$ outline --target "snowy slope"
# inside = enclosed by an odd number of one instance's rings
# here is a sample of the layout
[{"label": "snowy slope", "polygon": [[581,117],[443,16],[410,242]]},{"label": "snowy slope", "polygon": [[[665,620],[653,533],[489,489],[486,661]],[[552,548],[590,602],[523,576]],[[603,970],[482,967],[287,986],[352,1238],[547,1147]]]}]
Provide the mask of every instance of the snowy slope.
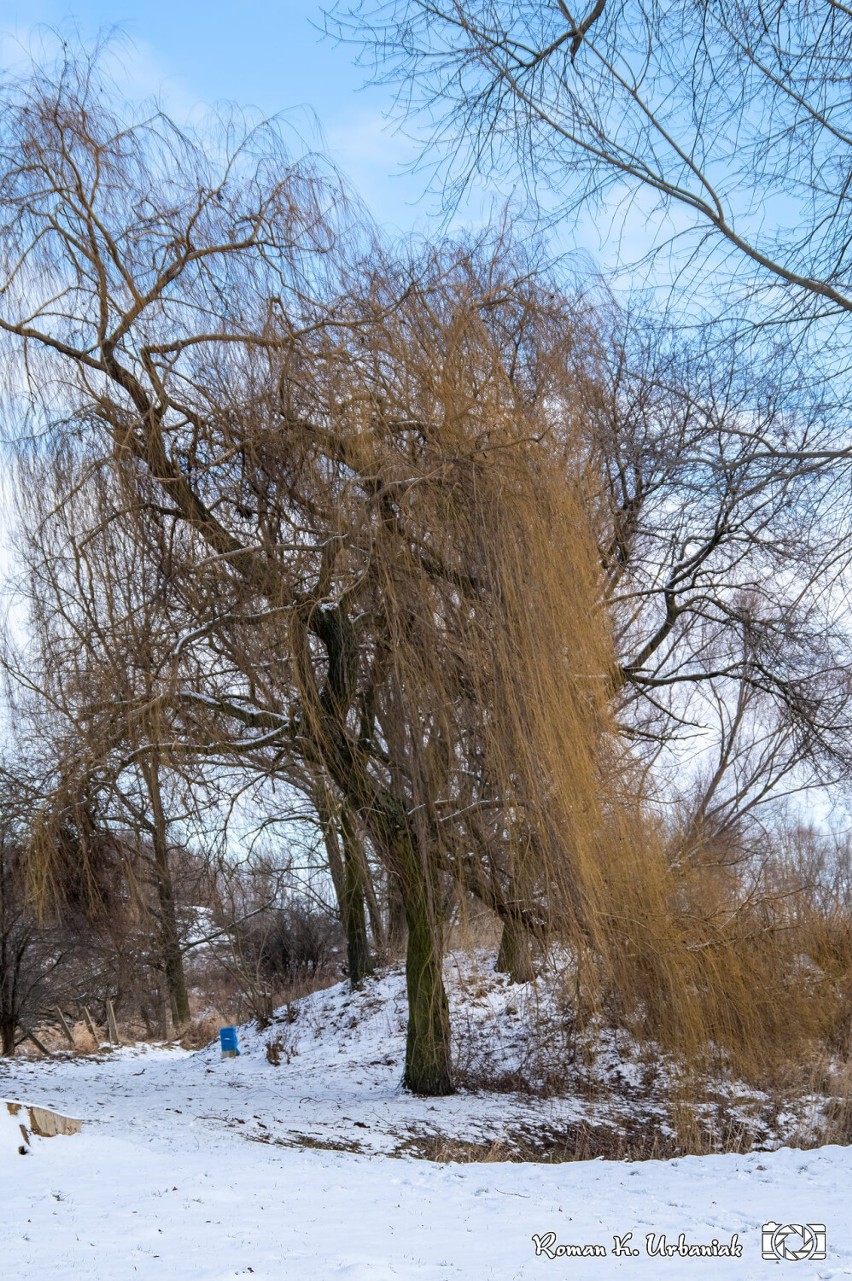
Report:
[{"label": "snowy slope", "polygon": [[[428,1135],[478,1142],[493,1157],[512,1147],[506,1137],[606,1115],[613,1099],[560,1099],[466,1092],[441,1100],[414,1100],[398,1088],[405,1015],[401,977],[392,973],[366,986],[355,999],[338,987],[302,1000],[265,1032],[241,1031],[242,1057],[222,1062],[215,1046],[194,1055],[176,1049],[128,1049],[96,1059],[21,1062],[0,1066],[0,1096],[40,1103],[85,1119],[82,1135],[41,1141],[25,1158],[0,1148],[0,1277],[120,1281],[125,1277],[209,1281],[240,1277],[419,1279],[673,1277],[749,1278],[790,1274],[798,1278],[852,1277],[852,1149],[835,1147],[643,1162],[587,1161],[540,1164],[492,1160],[461,1164],[417,1160],[411,1155]],[[523,994],[495,981],[470,990],[463,1008],[456,1003],[457,1038],[470,1064],[489,1054],[506,1069],[529,1051],[520,1017]],[[826,1224],[827,1259],[778,1263],[761,1261],[761,1226],[768,1221]],[[737,1258],[663,1257],[647,1254],[647,1233],[657,1247],[663,1244],[729,1244],[736,1233]],[[599,1247],[599,1257],[554,1257],[556,1244]],[[627,1057],[611,1067],[622,1074],[622,1099],[639,1067]],[[613,1237],[628,1234],[637,1255],[613,1256]],[[267,1060],[266,1045],[278,1040],[278,1067]]]}]

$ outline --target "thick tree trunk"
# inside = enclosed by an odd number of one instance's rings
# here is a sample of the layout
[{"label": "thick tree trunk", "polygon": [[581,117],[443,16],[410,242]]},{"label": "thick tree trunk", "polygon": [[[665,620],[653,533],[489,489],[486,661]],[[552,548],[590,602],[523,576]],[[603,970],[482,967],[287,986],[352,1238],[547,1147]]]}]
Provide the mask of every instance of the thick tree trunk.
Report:
[{"label": "thick tree trunk", "polygon": [[341,780],[349,783],[349,800],[355,810],[361,813],[374,845],[388,870],[391,885],[396,879],[407,926],[406,978],[408,1001],[408,1027],[403,1085],[414,1093],[435,1096],[453,1093],[448,1004],[442,976],[443,933],[441,928],[439,887],[436,872],[427,850],[422,850],[403,803],[389,791],[375,783],[351,756],[347,756],[345,773],[336,760]]},{"label": "thick tree trunk", "polygon": [[176,915],[173,881],[169,861],[166,823],[162,800],[157,761],[153,760],[144,767],[152,807],[153,831],[154,868],[159,914],[160,951],[174,1026],[178,1028],[188,1022],[190,1015],[189,1001]]},{"label": "thick tree trunk", "polygon": [[442,958],[435,944],[434,933],[424,912],[410,903],[407,907],[408,941],[406,961],[406,979],[409,1011],[403,1086],[416,1094],[434,1096],[446,1095],[453,1092],[448,1004],[442,976]]},{"label": "thick tree trunk", "polygon": [[0,1054],[3,1057],[14,1057],[16,1048],[16,1040],[15,1036],[16,1028],[16,1022],[12,1019],[4,1018],[0,1024]]},{"label": "thick tree trunk", "polygon": [[415,1094],[434,1096],[453,1093],[449,1012],[442,971],[443,937],[438,911],[439,900],[434,876],[408,831],[401,833],[398,851],[403,872],[401,880],[408,935],[406,958],[406,977],[408,1001],[408,1025],[403,1085]]},{"label": "thick tree trunk", "polygon": [[528,932],[521,923],[508,918],[503,924],[501,940],[496,965],[498,971],[508,974],[513,983],[527,983],[536,978],[532,955],[532,942]]},{"label": "thick tree trunk", "polygon": [[407,925],[405,905],[399,878],[391,874],[388,878],[387,887],[387,909],[388,913],[387,942],[388,955],[392,958],[401,957],[405,952],[407,941]]}]

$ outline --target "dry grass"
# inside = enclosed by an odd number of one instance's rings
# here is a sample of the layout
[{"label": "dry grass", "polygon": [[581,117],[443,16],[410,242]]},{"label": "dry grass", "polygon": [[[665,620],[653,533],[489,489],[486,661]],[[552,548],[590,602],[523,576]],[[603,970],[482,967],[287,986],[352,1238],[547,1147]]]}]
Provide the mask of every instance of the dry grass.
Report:
[{"label": "dry grass", "polygon": [[478,1163],[513,1162],[558,1163],[599,1159],[618,1160],[670,1159],[687,1154],[688,1149],[676,1138],[667,1135],[653,1125],[637,1123],[627,1128],[580,1123],[563,1129],[551,1128],[508,1130],[502,1140],[467,1141],[440,1135],[411,1138],[401,1145],[399,1153],[437,1162]]},{"label": "dry grass", "polygon": [[203,1049],[217,1039],[220,1027],[228,1025],[227,1021],[216,1011],[208,1012],[193,1020],[183,1029],[178,1042],[182,1048],[194,1051]]},{"label": "dry grass", "polygon": [[[565,1126],[523,1124],[508,1127],[501,1138],[472,1141],[439,1134],[411,1135],[400,1144],[396,1153],[441,1162],[520,1162],[553,1163],[599,1159],[628,1161],[645,1160],[668,1160],[689,1155],[698,1156],[774,1149],[781,1141],[770,1123],[772,1108],[749,1116],[723,1099],[716,1106],[675,1101],[667,1114],[655,1110],[643,1115],[623,1115],[614,1107],[614,1120],[607,1124],[582,1121]],[[832,1143],[847,1145],[852,1141],[852,1098],[823,1100],[817,1116],[813,1111],[798,1131],[783,1135],[784,1146],[809,1149]],[[789,1100],[777,1100],[777,1109],[789,1109]]]},{"label": "dry grass", "polygon": [[[80,1020],[72,1026],[72,1034],[74,1042],[74,1053],[81,1055],[92,1055],[98,1053],[100,1046],[100,1041],[95,1038],[85,1021]],[[103,1038],[102,1029],[98,1029],[101,1033],[101,1041]]]}]

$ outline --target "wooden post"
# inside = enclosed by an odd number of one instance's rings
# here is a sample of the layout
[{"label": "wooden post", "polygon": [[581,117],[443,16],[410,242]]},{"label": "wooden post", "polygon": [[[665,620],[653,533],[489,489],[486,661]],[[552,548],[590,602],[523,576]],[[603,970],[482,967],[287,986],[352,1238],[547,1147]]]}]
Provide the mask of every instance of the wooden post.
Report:
[{"label": "wooden post", "polygon": [[56,1011],[62,1030],[68,1042],[73,1049],[74,1043],[73,1035],[61,1009],[57,1005]]},{"label": "wooden post", "polygon": [[165,1042],[169,1039],[169,1001],[166,993],[161,987],[158,991],[160,1010],[161,1040]]},{"label": "wooden post", "polygon": [[88,1007],[83,1006],[84,1017],[90,1032],[97,1046],[100,1046],[100,1038]]},{"label": "wooden post", "polygon": [[22,1028],[26,1037],[34,1044],[41,1053],[48,1057],[53,1057],[52,1053],[31,1030],[29,1030]]},{"label": "wooden post", "polygon": [[111,999],[107,998],[106,1003],[106,1011],[107,1015],[108,1031],[111,1042],[116,1045],[121,1045],[113,1004]]}]

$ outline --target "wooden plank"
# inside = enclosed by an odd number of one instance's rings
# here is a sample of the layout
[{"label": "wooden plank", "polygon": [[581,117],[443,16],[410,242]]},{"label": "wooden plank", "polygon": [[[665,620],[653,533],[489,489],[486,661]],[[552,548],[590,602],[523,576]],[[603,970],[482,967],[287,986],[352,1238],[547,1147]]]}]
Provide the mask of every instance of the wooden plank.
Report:
[{"label": "wooden plank", "polygon": [[46,1138],[62,1135],[70,1135],[78,1133],[82,1127],[82,1120],[68,1117],[37,1105],[28,1105],[31,1132]]}]

